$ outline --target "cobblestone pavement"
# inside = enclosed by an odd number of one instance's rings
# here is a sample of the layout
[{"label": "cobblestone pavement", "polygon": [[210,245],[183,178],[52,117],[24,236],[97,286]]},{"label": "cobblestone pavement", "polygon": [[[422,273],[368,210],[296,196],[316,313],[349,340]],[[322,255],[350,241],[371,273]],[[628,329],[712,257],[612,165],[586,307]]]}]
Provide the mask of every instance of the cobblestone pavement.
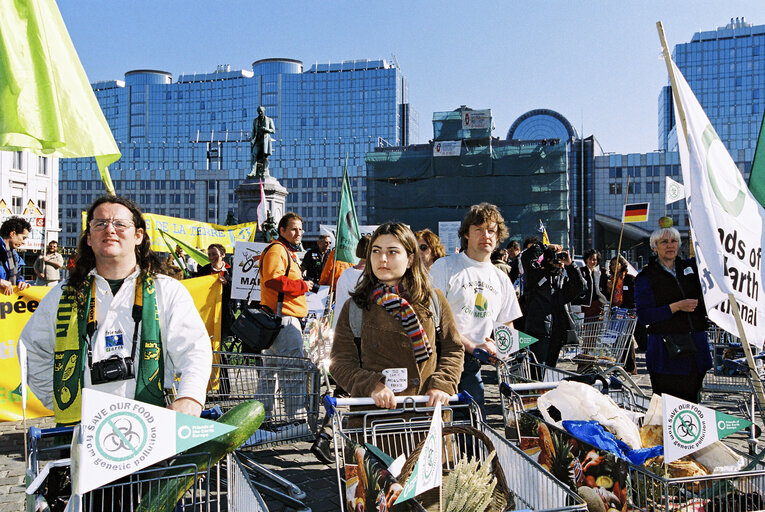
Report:
[{"label": "cobblestone pavement", "polygon": [[[306,495],[303,502],[312,512],[327,512],[340,510],[337,482],[337,475],[334,466],[321,463],[310,453],[311,442],[299,442],[285,445],[256,449],[250,453],[256,461],[299,487]],[[23,510],[24,496],[24,473],[23,430],[21,422],[0,423],[0,512]],[[499,398],[496,373],[485,366],[483,373],[486,384],[487,421],[490,425],[501,430],[502,422],[502,413]],[[709,397],[704,404],[735,414],[740,414],[734,407],[729,397]],[[644,367],[643,355],[639,353],[638,360],[639,375],[635,377],[636,383],[650,394],[650,383]],[[270,511],[286,511],[293,510],[264,495]],[[46,427],[53,426],[52,418],[27,421],[28,425]],[[736,434],[733,441],[740,449],[746,449],[746,443],[744,434]]]}]

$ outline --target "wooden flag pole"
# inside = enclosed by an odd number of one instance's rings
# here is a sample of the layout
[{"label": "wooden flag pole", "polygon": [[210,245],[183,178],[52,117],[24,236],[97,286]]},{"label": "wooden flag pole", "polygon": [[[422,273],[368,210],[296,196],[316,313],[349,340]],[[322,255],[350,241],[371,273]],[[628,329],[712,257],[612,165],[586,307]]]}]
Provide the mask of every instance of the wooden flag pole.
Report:
[{"label": "wooden flag pole", "polygon": [[750,378],[760,407],[765,406],[765,390],[757,372],[756,365],[753,356],[751,348],[748,342],[741,318],[738,304],[732,292],[728,298],[737,326],[741,343],[746,357]]},{"label": "wooden flag pole", "polygon": [[[617,250],[616,271],[620,270],[619,269],[619,263],[620,251],[622,242],[624,226],[625,223],[624,214],[627,203],[629,191],[629,187],[630,177],[628,172],[627,180],[627,184],[625,192],[623,209],[623,213],[620,232],[619,240]],[[610,278],[611,282],[611,292],[609,300],[609,306],[608,311],[610,312],[612,306],[614,293],[615,289],[616,279],[616,272],[614,272]]]}]

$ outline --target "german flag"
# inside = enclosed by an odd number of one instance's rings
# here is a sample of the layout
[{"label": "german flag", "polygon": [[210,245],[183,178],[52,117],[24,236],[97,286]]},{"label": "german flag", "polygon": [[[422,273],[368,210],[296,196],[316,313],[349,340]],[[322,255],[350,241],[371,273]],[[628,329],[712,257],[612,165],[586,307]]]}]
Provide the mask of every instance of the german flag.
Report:
[{"label": "german flag", "polygon": [[644,203],[625,204],[623,223],[643,222],[648,220],[649,207],[649,203]]}]

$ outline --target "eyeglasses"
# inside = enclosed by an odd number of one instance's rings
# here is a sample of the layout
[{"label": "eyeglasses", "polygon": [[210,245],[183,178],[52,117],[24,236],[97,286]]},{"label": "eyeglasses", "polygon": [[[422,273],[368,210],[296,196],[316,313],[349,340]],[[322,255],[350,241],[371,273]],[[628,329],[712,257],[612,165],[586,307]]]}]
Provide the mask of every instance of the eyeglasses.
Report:
[{"label": "eyeglasses", "polygon": [[119,232],[123,232],[127,230],[134,225],[133,222],[125,219],[94,219],[90,224],[91,230],[95,232],[100,232],[106,230],[109,224],[113,226],[115,230]]},{"label": "eyeglasses", "polygon": [[429,250],[430,248],[429,246],[425,244],[421,244],[420,246],[419,244],[419,250],[424,252],[425,251]]}]

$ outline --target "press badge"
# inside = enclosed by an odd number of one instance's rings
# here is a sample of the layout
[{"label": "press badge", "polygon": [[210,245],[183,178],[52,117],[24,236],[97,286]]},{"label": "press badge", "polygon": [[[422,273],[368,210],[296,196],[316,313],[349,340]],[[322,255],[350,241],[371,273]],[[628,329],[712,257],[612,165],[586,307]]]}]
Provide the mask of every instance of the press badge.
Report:
[{"label": "press badge", "polygon": [[107,331],[105,338],[105,346],[107,351],[115,350],[124,347],[123,333],[118,331]]},{"label": "press badge", "polygon": [[382,370],[382,372],[386,379],[385,385],[395,393],[400,392],[406,389],[408,385],[407,372],[407,368],[390,368]]},{"label": "press badge", "polygon": [[684,275],[686,275],[693,274],[693,270],[692,267],[686,267],[684,270]]}]

